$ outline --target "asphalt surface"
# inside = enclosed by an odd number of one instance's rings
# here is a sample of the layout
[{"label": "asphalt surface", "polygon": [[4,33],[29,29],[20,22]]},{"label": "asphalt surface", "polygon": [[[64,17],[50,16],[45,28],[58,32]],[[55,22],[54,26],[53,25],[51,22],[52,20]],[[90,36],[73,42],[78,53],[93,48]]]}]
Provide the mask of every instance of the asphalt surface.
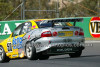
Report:
[{"label": "asphalt surface", "polygon": [[31,61],[27,59],[16,59],[12,60],[8,63],[0,63],[0,67],[100,67],[100,43],[94,43],[96,42],[93,43],[92,41],[92,46],[90,41],[90,43],[88,42],[90,44],[86,44],[86,46],[85,50],[83,50],[82,56],[78,58],[70,58],[69,55],[62,55],[56,56],[52,56],[47,60],[41,60]]}]

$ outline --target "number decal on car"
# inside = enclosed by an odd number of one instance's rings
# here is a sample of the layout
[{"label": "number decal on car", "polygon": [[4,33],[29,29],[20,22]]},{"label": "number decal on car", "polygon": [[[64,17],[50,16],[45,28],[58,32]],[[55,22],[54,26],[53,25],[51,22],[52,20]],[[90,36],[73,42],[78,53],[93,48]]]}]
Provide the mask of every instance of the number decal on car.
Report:
[{"label": "number decal on car", "polygon": [[8,41],[7,46],[8,51],[12,51],[12,49],[11,42],[9,42]]}]

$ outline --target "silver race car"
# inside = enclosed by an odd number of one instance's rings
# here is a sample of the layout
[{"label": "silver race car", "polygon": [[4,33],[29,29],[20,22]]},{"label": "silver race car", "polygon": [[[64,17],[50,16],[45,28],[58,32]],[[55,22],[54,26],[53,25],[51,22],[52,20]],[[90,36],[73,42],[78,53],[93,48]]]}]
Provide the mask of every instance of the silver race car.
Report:
[{"label": "silver race car", "polygon": [[[65,22],[74,22],[73,24],[74,26],[76,22],[82,22],[83,19],[79,18],[77,19],[57,19],[49,20],[37,21],[36,23],[39,28],[38,29],[34,29],[28,33],[23,37],[23,45],[27,46],[24,48],[26,53],[27,58],[31,60],[32,59],[40,59],[40,60],[44,59],[48,59],[50,55],[51,56],[54,55],[69,54],[70,57],[80,57],[83,49],[84,49],[84,45],[83,47],[84,41],[84,33],[82,29],[78,27],[72,26],[69,25],[68,27],[68,23]],[[28,41],[27,40],[27,39],[30,34],[30,37]]]}]

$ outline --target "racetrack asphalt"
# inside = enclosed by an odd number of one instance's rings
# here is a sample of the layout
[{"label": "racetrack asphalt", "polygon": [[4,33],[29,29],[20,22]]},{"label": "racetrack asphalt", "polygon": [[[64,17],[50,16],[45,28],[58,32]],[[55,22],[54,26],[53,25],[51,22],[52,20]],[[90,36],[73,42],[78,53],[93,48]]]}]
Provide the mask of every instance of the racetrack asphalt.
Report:
[{"label": "racetrack asphalt", "polygon": [[31,61],[27,59],[14,59],[7,63],[0,63],[0,67],[100,67],[100,43],[96,43],[95,41],[93,42],[89,41],[91,42],[86,42],[86,44],[93,44],[89,46],[85,46],[87,47],[83,50],[82,56],[78,58],[70,58],[69,55],[65,54],[67,55],[52,56],[47,60],[41,60]]}]

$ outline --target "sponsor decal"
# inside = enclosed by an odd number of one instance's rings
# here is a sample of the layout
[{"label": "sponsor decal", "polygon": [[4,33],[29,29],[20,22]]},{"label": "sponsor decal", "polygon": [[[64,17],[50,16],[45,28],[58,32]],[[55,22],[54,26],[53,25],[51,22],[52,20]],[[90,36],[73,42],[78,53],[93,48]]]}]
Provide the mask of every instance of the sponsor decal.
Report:
[{"label": "sponsor decal", "polygon": [[37,26],[35,25],[32,27],[35,28]]},{"label": "sponsor decal", "polygon": [[18,55],[16,54],[14,55],[12,55],[12,57],[16,57]]},{"label": "sponsor decal", "polygon": [[14,36],[13,40],[12,44],[13,42],[13,49],[18,49],[22,48],[22,37],[19,37],[15,38]]},{"label": "sponsor decal", "polygon": [[92,37],[96,38],[100,37],[100,17],[92,17],[89,23],[89,30]]}]

